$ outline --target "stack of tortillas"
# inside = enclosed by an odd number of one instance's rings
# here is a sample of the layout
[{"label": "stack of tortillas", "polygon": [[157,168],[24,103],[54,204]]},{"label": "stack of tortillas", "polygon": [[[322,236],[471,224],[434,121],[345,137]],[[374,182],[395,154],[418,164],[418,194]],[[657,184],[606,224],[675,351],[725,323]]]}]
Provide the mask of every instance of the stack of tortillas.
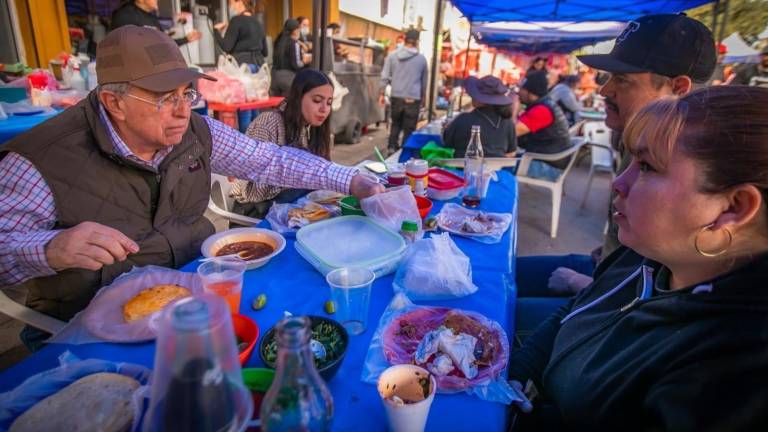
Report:
[{"label": "stack of tortillas", "polygon": [[96,373],[80,379],[34,405],[15,420],[10,428],[10,432],[42,431],[121,432],[131,430],[134,414],[131,402],[133,394],[140,385],[138,381],[123,375],[112,373]]}]

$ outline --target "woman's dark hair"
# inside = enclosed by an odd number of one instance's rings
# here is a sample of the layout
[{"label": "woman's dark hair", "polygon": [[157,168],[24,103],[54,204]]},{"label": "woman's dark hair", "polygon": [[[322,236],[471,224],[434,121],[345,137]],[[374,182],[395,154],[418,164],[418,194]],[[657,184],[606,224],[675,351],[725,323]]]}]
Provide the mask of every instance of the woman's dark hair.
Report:
[{"label": "woman's dark hair", "polygon": [[256,12],[256,7],[254,0],[238,0],[244,5],[245,9],[245,11],[255,15]]},{"label": "woman's dark hair", "polygon": [[[286,98],[286,105],[283,114],[286,136],[286,143],[295,143],[299,141],[302,129],[306,126],[302,113],[302,97],[311,90],[324,85],[329,85],[333,88],[333,83],[325,73],[317,69],[305,68],[296,74]],[[330,125],[331,115],[329,115],[320,127],[310,127],[308,146],[310,152],[329,160],[331,147],[330,134]]]},{"label": "woman's dark hair", "polygon": [[[275,40],[273,46],[273,58],[279,58],[282,54],[287,49],[286,45],[290,43],[290,35],[295,29],[299,28],[299,23],[295,20],[290,18],[285,21],[283,29],[278,35]],[[277,62],[280,64],[280,61]]]},{"label": "woman's dark hair", "polygon": [[677,149],[700,165],[699,187],[703,193],[720,193],[740,184],[752,184],[761,191],[764,198],[768,197],[768,88],[737,86],[712,86],[695,91],[679,99],[666,97],[643,108],[628,125],[623,134],[623,141],[631,152],[642,142],[647,144],[650,156],[664,168],[673,151]]}]

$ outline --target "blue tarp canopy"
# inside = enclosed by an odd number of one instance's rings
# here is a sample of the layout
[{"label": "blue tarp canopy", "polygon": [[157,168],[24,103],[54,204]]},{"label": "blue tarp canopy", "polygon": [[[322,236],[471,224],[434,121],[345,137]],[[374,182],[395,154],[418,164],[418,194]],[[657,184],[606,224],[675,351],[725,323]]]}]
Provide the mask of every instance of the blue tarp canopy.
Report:
[{"label": "blue tarp canopy", "polygon": [[581,22],[577,23],[555,22],[504,22],[485,24],[476,24],[472,26],[472,31],[478,42],[503,50],[531,52],[558,52],[567,53],[587,45],[591,45],[601,41],[612,39],[619,35],[626,26],[626,22],[608,21],[601,21],[597,22]]},{"label": "blue tarp canopy", "polygon": [[472,23],[512,21],[565,21],[569,22],[592,21],[625,21],[645,15],[655,13],[676,13],[711,2],[711,0],[682,0],[678,1],[668,0],[451,0],[454,6],[459,9]]}]

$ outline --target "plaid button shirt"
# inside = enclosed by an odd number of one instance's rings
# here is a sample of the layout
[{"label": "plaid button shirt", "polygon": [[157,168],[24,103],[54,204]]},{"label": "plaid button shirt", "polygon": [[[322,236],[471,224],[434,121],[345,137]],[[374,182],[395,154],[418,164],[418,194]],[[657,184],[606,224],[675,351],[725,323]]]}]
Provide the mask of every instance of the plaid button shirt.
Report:
[{"label": "plaid button shirt", "polygon": [[[51,190],[38,170],[26,159],[15,153],[9,153],[0,163],[0,287],[21,283],[31,278],[56,274],[48,264],[45,255],[45,246],[61,231],[53,229],[57,220],[57,212]],[[218,121],[205,117],[212,136],[211,168],[213,172],[223,175],[252,180],[256,182],[299,188],[316,189],[329,189],[346,193],[357,170],[337,165],[301,150],[253,140]],[[173,147],[158,151],[150,162],[135,156],[117,133],[103,108],[100,107],[100,118],[107,128],[117,154],[125,158],[139,162],[156,171],[166,156],[173,151]]]}]

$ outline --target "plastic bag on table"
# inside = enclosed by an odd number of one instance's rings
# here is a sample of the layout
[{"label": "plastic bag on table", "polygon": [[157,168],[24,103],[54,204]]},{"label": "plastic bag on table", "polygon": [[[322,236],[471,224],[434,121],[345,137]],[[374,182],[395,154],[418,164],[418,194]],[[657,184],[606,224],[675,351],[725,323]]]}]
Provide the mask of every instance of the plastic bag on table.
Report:
[{"label": "plastic bag on table", "polygon": [[444,230],[455,234],[470,238],[477,241],[488,244],[498,243],[509,228],[512,221],[512,214],[508,213],[493,213],[467,209],[455,203],[446,203],[436,218],[439,227]]},{"label": "plastic bag on table", "polygon": [[[397,293],[381,317],[367,354],[361,378],[365,382],[375,384],[382,372],[392,365],[401,364],[417,364],[432,372],[435,376],[439,393],[452,393],[465,392],[484,400],[509,404],[519,398],[506,380],[506,368],[509,355],[509,346],[506,333],[499,324],[475,312],[439,307],[417,306],[401,293]],[[481,355],[477,362],[477,375],[470,379],[455,371],[445,375],[434,374],[438,367],[444,367],[438,356],[433,356],[426,364],[415,361],[417,350],[428,333],[438,329],[442,326],[459,329],[460,334],[470,335],[477,339],[473,353]]]},{"label": "plastic bag on table", "polygon": [[403,221],[412,221],[417,223],[419,227],[417,238],[421,238],[423,234],[422,227],[422,221],[415,198],[408,186],[402,186],[391,188],[382,193],[365,198],[360,201],[361,208],[366,215],[395,232],[399,232]]},{"label": "plastic bag on table", "polygon": [[111,284],[100,289],[86,308],[80,312],[59,331],[45,342],[52,343],[82,344],[104,342],[132,343],[154,340],[156,336],[155,321],[160,317],[160,311],[148,316],[129,322],[124,320],[123,309],[124,304],[144,290],[159,285],[177,285],[188,289],[192,295],[203,292],[202,285],[196,273],[185,272],[158,266],[148,266],[144,267],[134,267],[131,271],[116,278]]},{"label": "plastic bag on table", "polygon": [[444,233],[416,241],[408,250],[395,276],[393,286],[395,292],[401,292],[405,294],[412,300],[434,300],[463,297],[474,293],[479,289],[473,284],[471,264],[469,259],[455,244],[448,233]]},{"label": "plastic bag on table", "polygon": [[272,229],[282,234],[289,234],[294,233],[304,226],[318,221],[327,219],[341,215],[341,211],[340,207],[330,204],[319,204],[306,197],[302,197],[294,203],[276,203],[272,205],[265,218],[269,222]]},{"label": "plastic bag on table", "polygon": [[251,79],[253,88],[254,96],[256,100],[264,100],[269,98],[269,90],[271,83],[270,67],[265,62],[261,67],[257,73],[251,75]]},{"label": "plastic bag on table", "polygon": [[133,394],[132,407],[134,412],[133,431],[138,430],[143,410],[143,397],[150,382],[151,372],[148,368],[138,365],[127,363],[117,363],[105,360],[93,359],[81,360],[69,351],[65,351],[59,357],[60,366],[37,374],[28,378],[14,389],[0,394],[0,430],[8,430],[15,419],[37,403],[54,394],[83,377],[97,373],[115,373],[133,378],[142,385]]}]

